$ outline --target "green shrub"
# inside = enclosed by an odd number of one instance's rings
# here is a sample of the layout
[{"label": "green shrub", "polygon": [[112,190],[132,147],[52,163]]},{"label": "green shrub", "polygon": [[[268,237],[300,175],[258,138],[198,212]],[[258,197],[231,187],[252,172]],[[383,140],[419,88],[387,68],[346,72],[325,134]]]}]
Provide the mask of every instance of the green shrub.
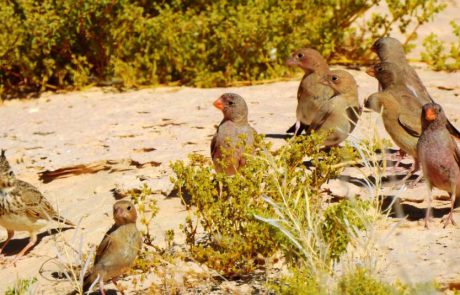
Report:
[{"label": "green shrub", "polygon": [[38,280],[34,277],[30,279],[20,279],[16,281],[13,287],[9,287],[5,292],[5,295],[20,295],[29,294],[33,293],[31,289],[37,281]]},{"label": "green shrub", "polygon": [[[6,0],[0,8],[0,89],[2,97],[8,97],[21,92],[52,90],[70,87],[81,87],[95,83],[114,84],[130,87],[163,83],[175,83],[202,87],[232,85],[240,81],[266,80],[288,75],[290,70],[284,65],[285,58],[296,48],[310,46],[319,49],[324,55],[337,62],[361,61],[367,58],[368,48],[375,38],[390,33],[390,26],[398,23],[400,32],[405,33],[409,24],[417,27],[427,21],[444,7],[438,0],[397,1],[393,0],[328,1],[236,0],[203,1],[195,0],[146,1],[142,0],[64,0],[60,1],[48,0]],[[369,8],[387,2],[390,10],[389,16],[374,14],[370,20],[361,27],[356,22]],[[416,35],[409,33],[410,38]]]},{"label": "green shrub", "polygon": [[341,254],[345,252],[348,244],[350,241],[350,230],[356,234],[355,230],[364,230],[366,223],[365,217],[361,213],[370,208],[370,203],[362,200],[345,200],[339,203],[331,205],[323,212],[322,232],[325,240],[329,247],[330,257],[335,260],[339,259]]},{"label": "green shrub", "polygon": [[453,33],[457,39],[456,42],[450,42],[450,50],[446,52],[445,48],[447,48],[445,42],[440,40],[436,35],[432,33],[424,39],[423,43],[425,51],[421,53],[422,61],[426,62],[432,69],[437,71],[442,70],[452,71],[460,69],[460,25],[456,24],[453,20],[450,24],[451,24]]},{"label": "green shrub", "polygon": [[[253,155],[247,155],[247,164],[233,177],[214,173],[211,161],[201,155],[190,155],[188,164],[180,160],[171,164],[174,174],[171,180],[174,184],[179,194],[193,209],[193,215],[188,218],[183,228],[189,248],[195,259],[228,276],[251,272],[280,248],[288,260],[294,262],[303,254],[295,239],[288,238],[275,226],[270,226],[283,221],[280,214],[285,213],[299,218],[292,231],[305,236],[314,223],[318,227],[324,211],[322,199],[322,185],[332,178],[337,176],[341,169],[340,162],[352,156],[353,152],[349,147],[333,148],[327,152],[320,148],[324,136],[314,135],[292,139],[277,151],[271,152],[269,147],[259,138]],[[312,243],[317,247],[326,240],[321,235],[320,240]],[[284,211],[276,204],[283,204],[290,212]],[[308,219],[305,213],[307,206],[312,215]],[[304,164],[305,155],[311,166]],[[352,223],[357,218],[347,218]]]}]

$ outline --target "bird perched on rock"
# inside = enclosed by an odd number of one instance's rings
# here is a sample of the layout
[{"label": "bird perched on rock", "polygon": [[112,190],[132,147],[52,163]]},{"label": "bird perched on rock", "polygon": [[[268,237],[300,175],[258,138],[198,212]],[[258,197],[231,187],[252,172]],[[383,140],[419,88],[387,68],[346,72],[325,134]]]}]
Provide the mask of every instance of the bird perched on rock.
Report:
[{"label": "bird perched on rock", "polygon": [[324,142],[324,146],[335,146],[345,140],[354,129],[357,123],[362,110],[359,104],[357,85],[355,80],[351,74],[343,70],[337,70],[327,73],[319,82],[329,87],[333,90],[334,94],[329,100],[324,103],[314,117],[307,131],[309,133],[314,130],[317,131],[327,131],[332,130]]},{"label": "bird perched on rock", "polygon": [[123,293],[116,283],[117,278],[129,270],[134,262],[142,246],[142,237],[136,226],[137,212],[132,202],[125,200],[119,200],[113,206],[113,216],[115,223],[105,235],[103,239],[97,248],[94,265],[90,272],[84,278],[83,290],[86,292],[96,279],[99,278],[99,288],[101,293],[105,295],[104,285],[104,281],[111,280],[117,288]]},{"label": "bird perched on rock", "polygon": [[399,66],[393,63],[383,62],[370,67],[366,72],[371,76],[375,77],[383,87],[383,91],[371,95],[365,102],[365,106],[378,113],[382,112],[382,119],[386,130],[395,143],[405,152],[409,154],[413,157],[415,162],[408,175],[404,180],[408,179],[413,173],[419,169],[417,158],[417,152],[416,147],[418,139],[421,133],[421,128],[420,117],[422,105],[411,94],[406,91],[401,83],[403,72]]},{"label": "bird perched on rock", "polygon": [[305,73],[300,83],[297,94],[298,104],[297,103],[296,114],[297,122],[287,130],[287,133],[295,133],[295,135],[301,134],[303,130],[308,129],[314,118],[324,102],[326,101],[334,95],[334,91],[329,87],[319,82],[322,78],[329,70],[328,64],[318,51],[310,48],[305,48],[296,51],[287,59],[286,64],[292,67],[296,66],[302,69]]},{"label": "bird perched on rock", "polygon": [[428,202],[429,202],[425,218],[425,226],[428,227],[428,220],[430,216],[432,189],[433,186],[446,191],[450,194],[451,202],[450,211],[444,223],[445,228],[449,222],[455,224],[452,214],[456,198],[460,197],[460,150],[446,127],[447,120],[445,114],[440,105],[433,103],[424,104],[421,119],[423,130],[417,145],[418,155],[421,163],[422,169],[428,184],[429,190]]},{"label": "bird perched on rock", "polygon": [[237,94],[231,93],[225,93],[214,102],[214,106],[223,112],[224,117],[219,126],[216,133],[212,139],[211,146],[211,154],[214,165],[217,172],[222,172],[228,175],[233,175],[246,163],[243,155],[244,151],[250,149],[253,145],[256,132],[248,123],[248,108],[246,103],[242,97]]},{"label": "bird perched on rock", "polygon": [[[386,37],[376,40],[371,49],[377,54],[381,62],[388,62],[396,64],[402,69],[401,83],[400,81],[401,86],[405,86],[405,91],[407,92],[422,105],[430,102],[434,102],[420,78],[414,69],[408,64],[402,44],[397,39],[390,37]],[[451,134],[460,139],[460,132],[455,128],[451,122],[447,120],[446,126]],[[384,86],[380,84],[380,88]]]},{"label": "bird perched on rock", "polygon": [[27,252],[37,241],[37,233],[43,228],[52,220],[54,220],[71,226],[75,226],[72,222],[59,215],[37,188],[30,184],[21,180],[17,179],[8,162],[5,155],[5,150],[2,150],[0,157],[0,226],[4,227],[7,231],[7,239],[0,250],[0,254],[13,237],[15,231],[27,231],[30,235],[30,241],[13,260],[13,264]]}]

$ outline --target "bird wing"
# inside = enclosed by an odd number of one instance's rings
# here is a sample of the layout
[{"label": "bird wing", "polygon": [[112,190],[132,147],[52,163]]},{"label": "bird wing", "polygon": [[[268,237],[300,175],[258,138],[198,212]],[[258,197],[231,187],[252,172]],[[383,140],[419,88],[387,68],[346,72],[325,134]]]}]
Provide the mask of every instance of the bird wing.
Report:
[{"label": "bird wing", "polygon": [[114,224],[105,234],[103,239],[97,248],[96,253],[96,255],[94,265],[96,265],[104,255],[105,252],[109,249],[112,242],[111,234],[115,231],[118,227]]},{"label": "bird wing", "polygon": [[349,119],[350,120],[351,120],[350,124],[350,128],[349,132],[351,133],[354,129],[357,123],[362,112],[362,107],[360,106],[351,106],[346,109],[346,113]]},{"label": "bird wing", "polygon": [[64,223],[68,225],[75,226],[75,224],[68,220],[58,214],[49,202],[41,193],[37,188],[30,184],[24,181],[20,180],[16,180],[16,188],[12,191],[12,195],[16,195],[21,200],[17,204],[19,210],[23,211],[28,217],[35,219],[45,219],[47,220],[52,219],[56,221]]},{"label": "bird wing", "polygon": [[453,138],[451,138],[453,146],[454,146],[454,156],[455,160],[460,168],[460,150],[456,142]]},{"label": "bird wing", "polygon": [[309,127],[307,131],[307,134],[314,130],[315,131],[317,131],[331,115],[332,113],[332,111],[328,110],[320,110],[314,118]]},{"label": "bird wing", "polygon": [[211,152],[211,157],[213,157],[215,153],[216,149],[217,139],[217,134],[215,134],[212,139],[210,148]]},{"label": "bird wing", "polygon": [[398,117],[398,122],[401,127],[409,134],[414,137],[420,137],[421,131],[421,124],[415,120],[413,115],[408,115],[404,113],[401,113]]}]

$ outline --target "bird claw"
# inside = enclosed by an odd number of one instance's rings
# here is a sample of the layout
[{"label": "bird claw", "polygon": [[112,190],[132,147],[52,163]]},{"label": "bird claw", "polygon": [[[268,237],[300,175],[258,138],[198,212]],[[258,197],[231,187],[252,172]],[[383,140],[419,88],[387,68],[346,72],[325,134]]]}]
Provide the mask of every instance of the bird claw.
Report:
[{"label": "bird claw", "polygon": [[441,220],[441,222],[444,222],[444,224],[443,228],[446,228],[449,223],[449,220],[454,227],[456,224],[455,219],[454,221],[453,216],[450,212],[447,217],[443,217]]}]

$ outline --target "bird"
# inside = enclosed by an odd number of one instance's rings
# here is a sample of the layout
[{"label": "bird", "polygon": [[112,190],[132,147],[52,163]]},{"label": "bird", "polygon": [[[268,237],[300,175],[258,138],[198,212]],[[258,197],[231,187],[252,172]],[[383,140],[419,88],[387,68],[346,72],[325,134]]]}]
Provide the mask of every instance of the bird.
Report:
[{"label": "bird", "polygon": [[[402,69],[396,64],[386,62],[382,62],[368,68],[367,73],[377,79],[382,86],[384,90],[370,95],[365,102],[365,107],[369,108],[378,113],[382,112],[382,119],[386,130],[392,139],[400,149],[414,158],[414,163],[408,174],[403,180],[404,182],[419,169],[416,145],[421,133],[421,126],[420,117],[422,106],[409,92],[405,91],[405,87],[400,83],[403,75]],[[419,178],[411,185],[414,185],[421,179]]]},{"label": "bird", "polygon": [[233,93],[224,93],[214,102],[214,106],[223,112],[224,117],[218,127],[216,132],[211,141],[211,155],[216,172],[228,175],[234,175],[246,162],[243,154],[246,150],[248,153],[254,144],[254,139],[257,132],[248,124],[248,108],[246,102],[240,95]]},{"label": "bird", "polygon": [[418,156],[421,163],[423,173],[427,181],[428,187],[428,206],[425,217],[425,227],[428,227],[428,223],[430,216],[432,196],[432,188],[435,187],[448,192],[450,196],[450,211],[444,223],[444,229],[450,222],[455,226],[455,222],[452,215],[454,206],[456,201],[460,196],[460,151],[454,139],[446,128],[446,124],[447,118],[441,106],[435,103],[428,103],[423,106],[421,118],[422,128],[422,133],[417,145]]},{"label": "bird", "polygon": [[105,295],[104,285],[104,281],[111,280],[123,295],[123,290],[117,284],[118,277],[127,272],[133,264],[142,246],[142,237],[136,226],[137,214],[135,207],[131,201],[125,200],[120,200],[113,204],[113,213],[114,223],[104,236],[96,251],[96,255],[93,267],[85,276],[83,282],[83,291],[86,292],[99,277],[99,289],[101,294]]},{"label": "bird", "polygon": [[308,129],[312,121],[324,102],[331,98],[334,94],[333,89],[319,82],[323,76],[329,72],[329,67],[326,61],[319,52],[311,48],[302,48],[292,53],[290,57],[287,59],[286,64],[291,67],[297,66],[304,71],[304,75],[300,83],[297,94],[296,123],[287,130],[287,133],[293,133],[296,135],[300,135],[303,131]]},{"label": "bird", "polygon": [[0,255],[5,248],[14,236],[15,231],[25,231],[29,232],[30,238],[29,242],[16,256],[13,261],[13,265],[19,259],[32,247],[37,243],[37,233],[43,228],[52,220],[74,227],[74,223],[59,215],[49,202],[36,187],[24,181],[17,179],[5,155],[6,151],[1,149],[0,160],[0,226],[4,227],[7,231],[7,238],[0,250]]},{"label": "bird", "polygon": [[[406,58],[403,46],[397,39],[390,37],[384,37],[376,40],[370,49],[378,55],[381,62],[388,62],[399,65],[402,70],[402,79],[401,84],[403,84],[408,92],[422,105],[432,102],[435,102],[427,90],[414,68],[410,66]],[[460,140],[460,133],[452,123],[447,119],[447,127],[450,133]],[[379,85],[380,88],[383,85]]]},{"label": "bird", "polygon": [[329,100],[324,103],[314,117],[309,127],[306,131],[307,135],[313,131],[327,131],[331,132],[324,142],[325,147],[335,146],[345,140],[354,129],[357,123],[362,110],[359,104],[358,97],[358,90],[356,82],[351,74],[343,70],[334,70],[324,75],[320,82],[326,86],[328,86],[333,90],[334,94]]}]

